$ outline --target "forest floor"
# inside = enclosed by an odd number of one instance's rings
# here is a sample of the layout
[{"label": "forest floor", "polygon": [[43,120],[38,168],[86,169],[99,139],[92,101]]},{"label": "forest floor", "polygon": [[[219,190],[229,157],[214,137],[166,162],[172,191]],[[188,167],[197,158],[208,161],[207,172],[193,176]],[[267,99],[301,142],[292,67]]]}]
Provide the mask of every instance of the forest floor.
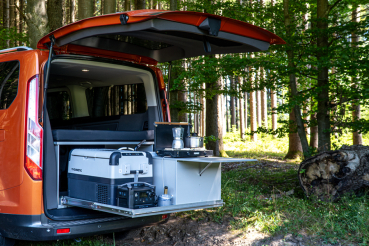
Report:
[{"label": "forest floor", "polygon": [[297,171],[300,160],[282,160],[287,150],[288,139],[278,139],[266,138],[253,143],[238,140],[236,134],[227,134],[224,140],[227,154],[232,157],[258,159],[258,162],[238,164],[231,163],[222,166],[222,198],[226,204],[221,208],[195,211],[172,214],[168,222],[158,225],[112,234],[87,237],[77,241],[73,240],[66,240],[55,242],[17,242],[17,245],[123,245],[127,246],[146,245],[251,245],[292,245],[296,246],[309,245],[369,245],[369,212],[368,195],[345,197],[334,203],[327,203],[306,199],[299,185],[297,177]]}]

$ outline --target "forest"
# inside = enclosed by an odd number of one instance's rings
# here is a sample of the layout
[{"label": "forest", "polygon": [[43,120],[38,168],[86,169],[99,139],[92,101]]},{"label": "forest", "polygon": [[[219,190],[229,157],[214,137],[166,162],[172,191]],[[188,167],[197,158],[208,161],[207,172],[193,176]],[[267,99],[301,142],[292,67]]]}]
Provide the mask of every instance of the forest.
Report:
[{"label": "forest", "polygon": [[339,148],[330,142],[332,138],[339,138],[345,132],[352,132],[352,144],[362,144],[362,134],[369,131],[368,121],[365,117],[369,94],[366,93],[368,89],[368,2],[364,0],[347,1],[343,0],[331,1],[326,0],[310,1],[252,1],[206,1],[114,0],[27,0],[2,0],[0,4],[1,39],[0,48],[4,48],[27,45],[34,48],[41,37],[58,28],[73,22],[93,16],[140,9],[151,9],[197,11],[221,15],[254,24],[275,33],[286,41],[286,45],[272,45],[268,51],[252,54],[238,54],[200,57],[159,64],[165,76],[169,93],[172,121],[188,121],[193,124],[195,131],[206,137],[209,148],[214,150],[217,155],[224,155],[222,135],[234,128],[239,130],[241,139],[256,141],[261,133],[267,133],[277,138],[289,134],[289,150],[285,158],[308,157],[318,152]]},{"label": "forest", "polygon": [[[369,186],[369,163],[367,155],[369,149],[363,145],[369,141],[369,0],[363,0],[211,0],[26,0],[0,0],[0,49],[18,46],[36,47],[38,41],[47,34],[63,26],[90,17],[134,10],[155,9],[170,11],[196,11],[224,16],[259,26],[281,37],[287,43],[283,45],[271,45],[268,51],[249,53],[197,57],[159,64],[166,83],[172,122],[191,122],[194,131],[205,137],[206,147],[214,151],[217,156],[258,158],[264,161],[271,157],[266,154],[272,147],[284,149],[283,154],[277,158],[298,163],[299,183],[307,196],[315,194],[323,201],[337,200],[340,195],[352,189],[357,190],[364,185]],[[230,172],[225,174],[228,186],[224,190],[226,206],[212,215],[203,212],[195,213],[196,216],[208,216],[215,220],[227,213],[238,218],[257,218],[253,220],[236,218],[233,227],[238,228],[260,227],[260,231],[277,232],[284,226],[293,233],[307,225],[314,227],[316,233],[336,242],[337,238],[365,244],[369,234],[363,235],[364,226],[369,216],[365,208],[366,217],[362,220],[355,218],[353,230],[350,224],[341,224],[349,216],[367,206],[367,200],[355,200],[352,207],[347,208],[351,201],[344,199],[337,205],[322,206],[318,203],[302,201],[300,193],[289,199],[287,191],[296,187],[296,165],[292,168],[289,163],[283,173],[273,173],[276,166],[266,162],[252,166],[263,170],[263,176],[245,166],[240,173],[234,171],[236,167],[223,167]],[[296,209],[288,212],[283,202],[276,206],[277,198],[269,193],[276,188]],[[240,145],[254,146],[249,153],[240,153],[234,146],[236,142]],[[354,153],[362,160],[363,166],[347,169],[357,159],[348,157]],[[313,172],[327,167],[331,173],[323,177]],[[311,220],[292,220],[300,217],[301,213],[310,213]],[[246,211],[239,206],[253,202],[251,211]],[[331,212],[344,207],[344,212],[337,212],[338,217],[330,218]],[[289,216],[290,220],[277,216],[278,211]],[[261,188],[250,189],[243,181]],[[338,181],[332,185],[331,179],[345,180],[344,184]],[[252,151],[264,153],[261,159]],[[347,233],[353,233],[353,238],[347,239]],[[264,211],[263,219],[256,211]],[[272,171],[263,169],[265,166],[272,167]],[[331,219],[335,226],[325,223]],[[358,175],[363,175],[364,179],[357,180]],[[239,192],[239,183],[245,189]],[[266,192],[268,201],[259,201],[265,198]]]}]

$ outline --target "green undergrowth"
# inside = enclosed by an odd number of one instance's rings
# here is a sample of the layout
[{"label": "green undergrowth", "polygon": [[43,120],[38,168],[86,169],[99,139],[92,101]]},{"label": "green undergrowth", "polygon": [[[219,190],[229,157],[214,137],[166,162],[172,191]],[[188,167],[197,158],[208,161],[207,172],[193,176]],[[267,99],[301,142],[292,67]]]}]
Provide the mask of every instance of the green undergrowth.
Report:
[{"label": "green undergrowth", "polygon": [[273,138],[273,136],[264,134],[258,134],[258,138],[257,141],[250,141],[250,136],[246,135],[245,139],[241,139],[239,131],[232,129],[232,132],[226,133],[223,139],[225,149],[227,153],[230,157],[239,158],[269,159],[283,159],[286,154],[288,150],[288,137],[278,138]]}]

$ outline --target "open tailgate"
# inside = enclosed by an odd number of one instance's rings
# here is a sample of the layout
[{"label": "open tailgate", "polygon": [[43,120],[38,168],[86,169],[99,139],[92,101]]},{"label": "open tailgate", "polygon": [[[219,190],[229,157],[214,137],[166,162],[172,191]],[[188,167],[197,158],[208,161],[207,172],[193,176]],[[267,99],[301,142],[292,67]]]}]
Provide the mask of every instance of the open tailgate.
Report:
[{"label": "open tailgate", "polygon": [[88,18],[63,27],[42,38],[36,46],[40,49],[47,49],[50,43],[50,35],[55,36],[56,44],[61,51],[84,54],[108,54],[113,51],[118,57],[120,53],[135,55],[140,57],[158,62],[164,62],[203,55],[236,53],[253,52],[267,50],[270,44],[285,44],[283,40],[274,34],[262,28],[243,22],[224,17],[204,13],[180,11],[138,10]]}]

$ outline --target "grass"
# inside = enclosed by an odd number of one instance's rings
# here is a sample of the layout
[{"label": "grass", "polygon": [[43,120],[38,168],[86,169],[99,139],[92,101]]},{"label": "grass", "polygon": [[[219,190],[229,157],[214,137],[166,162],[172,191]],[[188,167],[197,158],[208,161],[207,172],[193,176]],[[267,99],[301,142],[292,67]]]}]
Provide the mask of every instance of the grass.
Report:
[{"label": "grass", "polygon": [[[295,235],[304,234],[317,237],[329,243],[344,242],[344,244],[355,243],[363,245],[369,245],[369,195],[358,197],[345,197],[335,203],[325,203],[305,198],[299,185],[296,170],[300,160],[290,160],[281,163],[288,150],[288,138],[274,139],[270,137],[266,137],[255,142],[241,141],[237,132],[226,133],[224,140],[226,152],[231,157],[255,158],[265,161],[278,162],[281,167],[288,165],[289,169],[282,169],[252,168],[244,170],[233,170],[222,172],[222,198],[226,204],[222,207],[212,211],[200,211],[192,212],[191,218],[210,216],[213,220],[221,222],[225,215],[233,218],[231,224],[233,229],[246,231],[252,228],[271,235],[291,233]],[[335,145],[350,144],[351,137],[347,134],[338,139],[334,139]],[[294,189],[294,194],[276,199],[274,194],[280,194]],[[363,136],[364,144],[369,142],[367,136]]]}]

